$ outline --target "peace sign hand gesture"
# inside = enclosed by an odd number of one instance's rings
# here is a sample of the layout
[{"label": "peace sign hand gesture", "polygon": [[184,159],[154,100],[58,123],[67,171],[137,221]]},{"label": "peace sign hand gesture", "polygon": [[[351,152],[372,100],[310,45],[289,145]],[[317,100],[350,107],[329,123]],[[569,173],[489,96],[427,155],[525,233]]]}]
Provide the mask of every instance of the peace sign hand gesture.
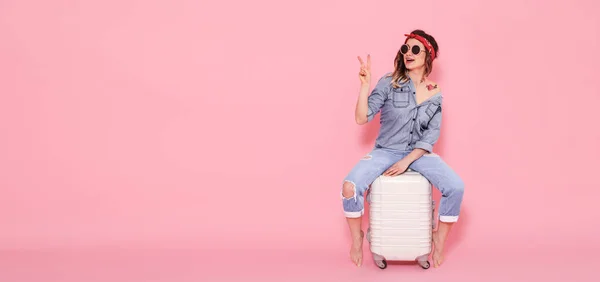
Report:
[{"label": "peace sign hand gesture", "polygon": [[366,84],[370,83],[371,77],[371,62],[370,55],[371,54],[367,55],[367,61],[366,66],[360,56],[358,56],[358,61],[359,59],[360,65],[359,78],[362,84]]}]

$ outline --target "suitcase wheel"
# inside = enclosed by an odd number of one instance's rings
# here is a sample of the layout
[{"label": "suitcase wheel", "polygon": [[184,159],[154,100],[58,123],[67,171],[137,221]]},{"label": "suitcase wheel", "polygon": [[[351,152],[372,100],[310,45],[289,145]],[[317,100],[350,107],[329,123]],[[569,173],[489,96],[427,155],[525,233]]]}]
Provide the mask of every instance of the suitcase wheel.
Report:
[{"label": "suitcase wheel", "polygon": [[424,261],[422,262],[418,262],[420,266],[424,269],[429,269],[430,267],[430,262],[428,261]]},{"label": "suitcase wheel", "polygon": [[380,269],[385,269],[387,267],[387,263],[385,259],[383,260],[376,260],[375,263]]}]

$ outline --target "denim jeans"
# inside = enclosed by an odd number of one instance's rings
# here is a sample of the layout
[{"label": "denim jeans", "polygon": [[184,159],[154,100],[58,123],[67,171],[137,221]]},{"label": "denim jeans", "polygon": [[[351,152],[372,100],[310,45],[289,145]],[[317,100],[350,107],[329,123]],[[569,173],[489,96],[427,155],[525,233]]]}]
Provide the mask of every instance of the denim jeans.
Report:
[{"label": "denim jeans", "polygon": [[[435,187],[440,191],[442,195],[439,208],[439,220],[443,222],[457,222],[462,202],[464,190],[464,184],[462,180],[443,160],[439,155],[432,153],[424,155],[412,163],[408,168],[421,174]],[[406,156],[411,151],[398,151],[375,147],[368,155],[364,157],[354,166],[343,182],[349,182],[353,184],[355,192],[352,197],[346,198],[342,195],[343,208],[345,216],[349,218],[354,218],[361,217],[364,213],[364,196],[373,181],[382,174],[391,166]]]}]

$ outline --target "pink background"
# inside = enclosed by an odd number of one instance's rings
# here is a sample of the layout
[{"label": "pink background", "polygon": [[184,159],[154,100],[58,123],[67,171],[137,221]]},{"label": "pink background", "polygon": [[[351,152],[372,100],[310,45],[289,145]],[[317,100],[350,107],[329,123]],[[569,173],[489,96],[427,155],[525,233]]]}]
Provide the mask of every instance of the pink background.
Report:
[{"label": "pink background", "polygon": [[[568,258],[599,249],[597,168],[599,157],[600,88],[597,83],[599,22],[594,1],[344,1],[13,1],[0,2],[0,165],[0,249],[124,247],[185,248],[238,251],[313,252],[305,257],[317,259],[321,253],[332,254],[338,267],[351,267],[347,255],[349,240],[339,195],[343,177],[372,146],[380,120],[363,127],[355,125],[353,114],[359,87],[357,55],[372,55],[373,81],[392,69],[394,57],[406,33],[418,27],[434,35],[440,45],[440,57],[434,67],[434,78],[441,85],[445,99],[443,132],[436,149],[467,183],[463,212],[449,240],[447,268],[458,267],[475,255],[512,257],[533,254]],[[375,268],[365,252],[367,268]]]}]

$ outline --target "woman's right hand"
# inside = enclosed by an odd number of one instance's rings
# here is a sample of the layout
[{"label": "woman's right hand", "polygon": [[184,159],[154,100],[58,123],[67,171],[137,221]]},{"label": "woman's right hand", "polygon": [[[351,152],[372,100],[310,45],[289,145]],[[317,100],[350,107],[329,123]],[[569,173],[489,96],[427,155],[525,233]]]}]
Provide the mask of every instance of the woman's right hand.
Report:
[{"label": "woman's right hand", "polygon": [[371,54],[367,55],[367,61],[366,66],[359,55],[358,58],[360,64],[359,79],[363,85],[369,84],[371,80],[371,72],[370,74],[371,68],[371,64],[370,55]]}]

